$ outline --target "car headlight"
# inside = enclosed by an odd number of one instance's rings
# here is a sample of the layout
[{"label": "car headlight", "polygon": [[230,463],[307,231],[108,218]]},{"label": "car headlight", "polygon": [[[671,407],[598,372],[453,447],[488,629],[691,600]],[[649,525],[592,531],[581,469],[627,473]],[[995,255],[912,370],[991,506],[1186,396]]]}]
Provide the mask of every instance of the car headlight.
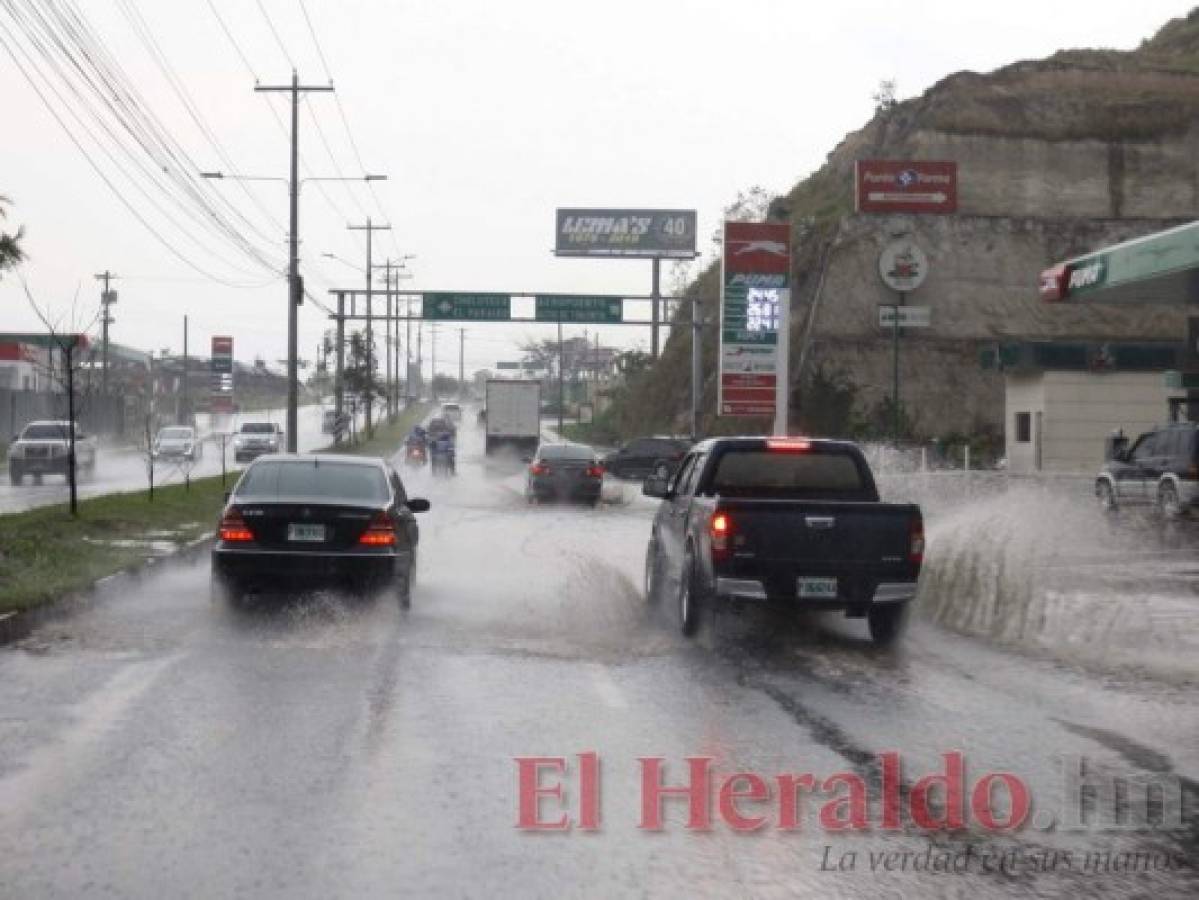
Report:
[{"label": "car headlight", "polygon": [[233,446],[236,448],[240,448],[244,443],[244,438],[238,436],[233,438]]}]

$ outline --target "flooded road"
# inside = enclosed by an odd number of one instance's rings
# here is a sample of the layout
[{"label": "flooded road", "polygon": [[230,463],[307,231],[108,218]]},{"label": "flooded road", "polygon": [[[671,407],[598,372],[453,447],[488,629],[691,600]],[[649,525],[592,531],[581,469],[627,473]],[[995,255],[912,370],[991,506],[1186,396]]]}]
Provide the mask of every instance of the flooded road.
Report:
[{"label": "flooded road", "polygon": [[[458,478],[440,481],[401,469],[410,493],[433,501],[422,522],[420,570],[411,610],[322,593],[238,609],[209,602],[207,558],[159,568],[77,616],[51,624],[0,654],[0,897],[422,896],[521,897],[1196,896],[1199,841],[1194,820],[1199,766],[1199,699],[1192,683],[1094,675],[1044,659],[1014,653],[917,621],[896,650],[876,650],[859,620],[730,618],[697,643],[680,637],[670,604],[647,608],[639,583],[653,505],[630,484],[609,484],[600,509],[526,505],[519,468],[483,462],[477,432],[464,424]],[[978,820],[949,834],[883,824],[884,753],[901,756],[900,791],[908,799],[922,775],[946,771],[945,755],[962,754],[968,791],[986,773],[1012,773],[1027,785],[1032,807],[1026,826],[1005,832]],[[779,801],[742,800],[733,810],[766,816],[761,828],[733,828],[719,795],[721,778],[739,772],[860,780],[868,789],[865,827],[837,830],[813,797],[801,800],[797,826],[781,828]],[[1151,780],[1189,793],[1189,826],[1048,828],[1072,819],[1070,767],[1081,764],[1092,779]],[[692,756],[710,758],[711,791],[692,830],[687,799],[666,799],[661,830],[642,829],[645,758],[663,758],[663,784],[682,785]],[[548,822],[567,810],[576,827],[558,832],[520,829],[518,757],[563,757],[570,772],[541,771],[543,787],[564,781],[563,797],[543,794],[536,813]],[[580,754],[596,753],[597,830],[581,828]]]}]

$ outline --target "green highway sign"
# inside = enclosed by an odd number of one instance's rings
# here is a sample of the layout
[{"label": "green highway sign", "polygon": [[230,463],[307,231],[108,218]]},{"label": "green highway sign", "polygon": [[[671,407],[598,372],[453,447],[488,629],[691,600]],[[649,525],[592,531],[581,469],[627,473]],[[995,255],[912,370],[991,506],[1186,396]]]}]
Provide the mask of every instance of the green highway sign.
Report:
[{"label": "green highway sign", "polygon": [[618,324],[623,321],[623,302],[620,298],[608,296],[569,295],[559,294],[544,294],[535,296],[535,317],[537,321],[575,323]]},{"label": "green highway sign", "polygon": [[437,292],[422,294],[422,315],[423,319],[442,320],[505,321],[511,320],[511,296],[507,294]]}]

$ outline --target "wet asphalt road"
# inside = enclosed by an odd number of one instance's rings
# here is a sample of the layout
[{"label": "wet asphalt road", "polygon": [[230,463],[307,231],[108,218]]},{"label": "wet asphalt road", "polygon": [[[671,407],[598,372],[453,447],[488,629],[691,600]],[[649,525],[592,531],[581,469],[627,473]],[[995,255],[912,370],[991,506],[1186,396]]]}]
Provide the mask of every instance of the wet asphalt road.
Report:
[{"label": "wet asphalt road", "polygon": [[[97,456],[96,471],[91,474],[81,474],[78,484],[78,495],[85,498],[126,491],[144,490],[148,483],[147,460],[143,455],[130,448],[101,446]],[[64,475],[45,475],[41,484],[35,483],[32,476],[26,475],[22,485],[12,485],[6,473],[0,479],[0,515],[69,501],[69,489]],[[322,406],[310,405],[298,409],[299,426],[297,443],[301,453],[329,445],[333,437],[321,433]],[[219,441],[213,439],[207,414],[202,414],[197,417],[197,427],[205,438],[201,459],[190,466],[190,477],[197,478],[221,474],[221,449]],[[159,460],[155,470],[155,485],[181,483],[189,473],[187,463]],[[235,429],[244,421],[271,421],[283,424],[286,418],[285,411],[278,409],[260,413],[245,413],[232,418],[230,428]],[[234,461],[232,444],[228,443],[225,450],[227,471],[243,466]]]},{"label": "wet asphalt road", "polygon": [[[969,780],[990,771],[1014,772],[1029,783],[1039,823],[1064,809],[1061,762],[1078,756],[1109,776],[1161,775],[1199,782],[1199,701],[1193,684],[1104,677],[1000,650],[917,622],[897,651],[875,651],[860,623],[812,618],[799,622],[729,621],[697,644],[678,636],[669,609],[647,610],[638,585],[652,505],[627,485],[610,485],[601,510],[526,506],[515,470],[483,466],[472,425],[465,425],[458,479],[432,482],[423,473],[408,478],[410,494],[430,497],[434,509],[423,517],[420,574],[411,612],[403,615],[388,597],[366,604],[322,593],[239,611],[209,603],[206,559],[163,567],[79,615],[51,624],[0,654],[0,897],[562,897],[1197,896],[1199,839],[1194,829],[991,834],[981,827],[933,839],[934,851],[964,862],[965,872],[894,871],[906,850],[919,869],[931,841],[912,825],[894,833],[878,828],[878,752],[900,750],[905,785],[942,767],[941,753],[962,750]],[[744,835],[717,821],[710,831],[688,831],[684,803],[669,803],[662,832],[640,830],[639,757],[664,756],[668,780],[682,781],[688,756],[709,756],[716,772],[859,774],[871,788],[871,829],[834,834],[808,818],[796,832],[768,826]],[[598,832],[530,833],[517,830],[516,756],[568,756],[589,751],[601,757],[601,827]],[[1141,851],[1153,858],[1148,872],[1111,871],[1097,854]],[[577,785],[568,781],[567,798],[578,815]]]}]

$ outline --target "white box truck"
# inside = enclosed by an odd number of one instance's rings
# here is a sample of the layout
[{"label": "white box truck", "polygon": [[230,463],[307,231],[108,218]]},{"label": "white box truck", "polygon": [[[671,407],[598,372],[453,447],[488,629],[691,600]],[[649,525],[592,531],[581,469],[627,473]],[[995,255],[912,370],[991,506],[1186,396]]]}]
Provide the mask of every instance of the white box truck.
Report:
[{"label": "white box truck", "polygon": [[535,380],[488,380],[486,384],[485,403],[486,432],[485,451],[490,455],[502,447],[511,447],[517,451],[530,454],[534,452],[540,441],[540,410],[541,388],[540,382]]}]

